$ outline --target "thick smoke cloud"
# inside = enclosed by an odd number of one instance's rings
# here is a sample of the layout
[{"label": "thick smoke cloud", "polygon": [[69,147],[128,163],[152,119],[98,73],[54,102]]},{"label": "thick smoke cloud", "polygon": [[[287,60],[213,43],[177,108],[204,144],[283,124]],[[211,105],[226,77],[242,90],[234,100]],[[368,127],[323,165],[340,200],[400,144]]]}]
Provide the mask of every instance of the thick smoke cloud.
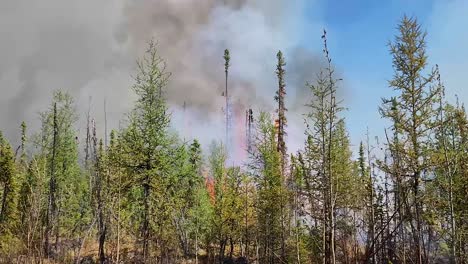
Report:
[{"label": "thick smoke cloud", "polygon": [[[233,102],[241,102],[244,106],[259,110],[274,111],[273,97],[277,86],[275,73],[276,53],[280,49],[285,51],[287,62],[290,120],[290,137],[295,138],[302,135],[302,114],[307,96],[304,81],[313,79],[321,64],[320,54],[313,54],[302,46],[302,23],[304,6],[312,1],[260,0],[256,1],[236,0],[108,0],[101,1],[85,0],[72,2],[57,0],[36,1],[19,0],[15,1],[3,1],[0,5],[0,35],[2,39],[0,50],[0,127],[14,143],[18,139],[19,124],[24,120],[34,128],[38,126],[37,112],[45,110],[50,102],[52,91],[56,89],[65,89],[75,97],[78,111],[83,117],[90,105],[92,115],[103,124],[103,100],[107,102],[108,127],[117,129],[125,113],[131,108],[134,96],[130,88],[135,70],[135,60],[142,55],[149,40],[154,38],[159,44],[160,53],[173,75],[166,95],[174,112],[174,125],[187,137],[198,137],[205,142],[222,137],[222,119],[224,72],[222,56],[225,47],[231,50],[230,89]],[[319,36],[322,25],[310,25],[309,34]],[[83,119],[79,125],[81,132],[85,128]],[[301,129],[293,131],[298,123]],[[186,111],[181,110],[185,101]]]}]

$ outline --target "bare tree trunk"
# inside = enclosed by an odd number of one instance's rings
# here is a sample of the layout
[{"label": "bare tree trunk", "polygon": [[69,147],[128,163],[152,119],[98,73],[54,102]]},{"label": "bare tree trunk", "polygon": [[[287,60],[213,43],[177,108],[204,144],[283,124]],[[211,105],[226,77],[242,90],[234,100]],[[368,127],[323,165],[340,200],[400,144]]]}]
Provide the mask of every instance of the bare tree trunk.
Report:
[{"label": "bare tree trunk", "polygon": [[10,193],[10,187],[8,182],[5,182],[3,189],[2,202],[0,213],[0,221],[3,221],[3,218],[5,213],[7,200],[8,196]]},{"label": "bare tree trunk", "polygon": [[219,263],[223,263],[224,259],[225,252],[225,248],[227,240],[228,239],[222,238],[220,242],[219,257]]},{"label": "bare tree trunk", "polygon": [[54,219],[55,221],[56,209],[56,187],[55,168],[55,164],[57,148],[58,132],[57,109],[57,105],[58,104],[54,103],[53,112],[53,133],[52,154],[52,158],[50,164],[50,173],[49,188],[48,207],[46,215],[45,241],[44,248],[45,255],[48,259],[51,253],[50,242],[50,237],[52,232],[53,224]]},{"label": "bare tree trunk", "polygon": [[225,116],[225,133],[226,141],[225,145],[226,149],[226,152],[229,156],[229,107],[228,86],[228,75],[230,63],[230,58],[229,51],[227,48],[224,53],[225,65]]},{"label": "bare tree trunk", "polygon": [[374,197],[374,183],[373,181],[374,167],[371,161],[371,152],[370,147],[369,132],[367,132],[367,153],[368,157],[369,177],[369,203],[371,216],[370,223],[370,229],[372,245],[368,254],[370,253],[371,255],[371,262],[372,264],[376,264],[375,255],[374,248],[375,250],[375,218]]},{"label": "bare tree trunk", "polygon": [[198,243],[198,224],[197,222],[197,227],[195,233],[195,264],[198,264],[198,250],[199,252]]},{"label": "bare tree trunk", "polygon": [[[327,223],[328,223],[326,219],[327,219],[327,212],[324,205],[323,212],[323,220],[322,242],[322,263],[325,264],[327,263],[327,255],[328,251],[327,250]],[[323,200],[325,203],[326,198],[324,194],[324,198]]]},{"label": "bare tree trunk", "polygon": [[[143,242],[143,259],[145,262],[148,256],[149,242],[149,176],[147,175],[146,174],[143,186],[144,198],[144,214],[142,226]],[[146,171],[149,171],[149,167],[148,170]]]},{"label": "bare tree trunk", "polygon": [[358,231],[356,219],[356,210],[353,209],[353,224],[354,228],[353,235],[353,246],[354,260],[354,264],[358,264],[359,247],[358,238]]},{"label": "bare tree trunk", "polygon": [[330,105],[328,111],[328,148],[327,155],[328,175],[329,192],[328,196],[329,202],[329,221],[330,235],[329,239],[330,255],[330,263],[334,264],[336,263],[335,244],[335,227],[335,202],[336,198],[335,195],[335,191],[333,187],[334,183],[333,179],[334,175],[332,167],[332,163],[333,157],[332,158],[333,132],[334,124],[336,120],[336,101],[335,94],[336,90],[335,85],[335,80],[333,77],[334,70],[332,69],[331,60],[329,53],[327,43],[326,32],[325,30],[322,38],[324,41],[324,51],[325,55],[328,65],[327,71],[329,80],[329,87]]},{"label": "bare tree trunk", "polygon": [[295,225],[296,231],[295,229],[296,247],[296,251],[297,263],[299,264],[301,263],[300,248],[299,232],[298,213],[298,205],[299,201],[298,192],[298,188],[297,185],[295,189],[294,204],[295,207],[294,212],[294,219]]},{"label": "bare tree trunk", "polygon": [[229,238],[230,242],[230,251],[229,256],[232,261],[234,248],[234,243],[232,239],[232,237]]},{"label": "bare tree trunk", "polygon": [[244,247],[245,247],[243,256],[244,255],[248,260],[249,254],[249,248],[248,250],[249,245],[248,218],[248,187],[247,182],[245,188],[246,188],[245,193],[245,236]]},{"label": "bare tree trunk", "polygon": [[414,175],[414,181],[413,188],[415,203],[416,225],[416,232],[414,236],[415,241],[416,251],[417,262],[418,264],[422,264],[424,260],[423,257],[423,252],[421,236],[421,224],[420,209],[419,194],[418,189],[419,191],[419,180],[420,174],[421,173],[417,172]]},{"label": "bare tree trunk", "polygon": [[86,234],[85,235],[82,239],[81,242],[75,261],[76,264],[80,263],[81,259],[81,252],[84,247],[85,241],[86,239],[89,235],[97,219],[96,217],[95,217],[89,227]]},{"label": "bare tree trunk", "polygon": [[[447,132],[443,123],[444,123],[443,96],[440,96],[440,120],[442,133],[442,142],[444,154],[445,163],[443,167],[444,167],[446,175],[449,179],[449,191],[448,196],[449,194],[450,223],[450,227],[451,241],[450,250],[451,256],[450,263],[457,264],[456,251],[456,241],[457,237],[455,216],[454,213],[453,190],[453,177],[454,175],[452,171],[452,165],[451,167],[452,162],[456,165],[458,161],[458,158],[451,162],[450,158],[448,156],[448,150],[446,138]],[[452,136],[452,146],[456,145]],[[440,75],[438,79],[440,84]],[[452,128],[454,124],[451,121]]]}]

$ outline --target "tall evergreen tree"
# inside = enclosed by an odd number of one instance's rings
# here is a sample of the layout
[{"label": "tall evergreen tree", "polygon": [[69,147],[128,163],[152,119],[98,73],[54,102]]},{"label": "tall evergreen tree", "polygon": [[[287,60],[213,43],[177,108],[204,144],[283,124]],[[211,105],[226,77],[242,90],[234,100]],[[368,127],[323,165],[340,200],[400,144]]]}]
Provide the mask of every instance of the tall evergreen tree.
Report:
[{"label": "tall evergreen tree", "polygon": [[285,187],[285,182],[281,173],[281,154],[277,149],[276,131],[271,116],[264,112],[260,114],[257,123],[257,137],[254,144],[254,151],[252,154],[252,167],[255,171],[255,176],[257,180],[258,189],[257,216],[258,220],[260,257],[262,263],[276,263],[286,261],[285,257],[286,253],[284,247],[287,233],[284,230],[284,221],[286,213],[286,200],[287,191]]},{"label": "tall evergreen tree", "polygon": [[398,27],[399,33],[390,45],[390,50],[393,57],[394,77],[388,84],[399,94],[394,100],[384,99],[380,111],[383,117],[394,121],[398,120],[394,127],[399,139],[398,146],[391,142],[390,147],[398,157],[401,169],[400,173],[410,186],[411,197],[406,197],[405,201],[407,222],[410,226],[414,249],[413,261],[417,263],[424,263],[428,261],[428,250],[425,246],[422,199],[424,188],[423,184],[431,165],[428,156],[429,138],[434,131],[434,117],[436,116],[435,101],[440,92],[439,86],[434,85],[435,77],[434,69],[426,75],[425,70],[427,65],[426,44],[426,34],[415,19],[404,16]]},{"label": "tall evergreen tree", "polygon": [[214,216],[212,226],[213,226],[212,235],[213,239],[217,240],[219,249],[218,260],[221,263],[224,259],[225,250],[228,239],[228,229],[226,224],[229,212],[228,213],[227,192],[227,169],[225,166],[225,162],[227,158],[225,148],[221,145],[213,143],[210,149],[210,154],[208,158],[210,174],[214,183]]},{"label": "tall evergreen tree", "polygon": [[[133,187],[133,199],[136,204],[135,219],[140,227],[140,233],[138,240],[141,244],[143,262],[150,257],[150,241],[156,241],[162,237],[155,237],[154,223],[163,221],[166,217],[156,209],[164,209],[166,196],[164,191],[168,178],[169,152],[171,141],[168,132],[170,121],[164,94],[170,75],[166,70],[166,64],[159,56],[156,43],[150,42],[145,55],[142,60],[138,61],[138,72],[133,89],[138,97],[134,109],[129,115],[129,124],[122,132],[122,146],[125,157],[123,166],[128,170]],[[150,201],[158,201],[159,204],[155,204]]]},{"label": "tall evergreen tree", "polygon": [[318,74],[315,84],[306,84],[311,90],[312,96],[311,103],[307,104],[310,109],[306,121],[307,128],[306,132],[307,138],[305,153],[309,169],[306,179],[311,209],[317,204],[317,198],[320,202],[317,207],[321,209],[322,215],[316,219],[320,219],[322,232],[321,237],[322,241],[320,250],[323,263],[336,263],[336,232],[337,224],[336,217],[339,207],[338,203],[344,202],[346,199],[341,200],[341,196],[352,190],[340,189],[350,180],[354,181],[355,177],[351,174],[352,168],[350,158],[349,141],[346,134],[344,122],[340,114],[344,109],[336,99],[337,82],[340,81],[334,75],[334,71],[327,44],[326,31],[322,37],[324,44],[324,55],[328,66]]},{"label": "tall evergreen tree", "polygon": [[13,222],[15,218],[15,185],[15,177],[16,175],[15,170],[14,155],[10,145],[3,137],[0,131],[0,186],[1,190],[0,219],[0,235],[6,234],[4,232],[9,232],[12,227]]},{"label": "tall evergreen tree", "polygon": [[40,146],[47,163],[48,185],[47,189],[48,203],[46,210],[46,217],[44,239],[44,245],[45,255],[50,257],[52,253],[52,244],[55,253],[59,253],[60,238],[69,238],[78,235],[74,232],[84,227],[87,220],[84,212],[83,203],[87,188],[86,181],[79,167],[78,160],[78,153],[76,132],[73,126],[77,119],[74,108],[73,99],[69,94],[61,91],[55,91],[54,93],[51,110],[41,113],[42,123],[42,130],[39,135],[41,139]]},{"label": "tall evergreen tree", "polygon": [[276,73],[278,80],[278,89],[276,92],[275,99],[278,104],[277,110],[278,114],[277,135],[277,151],[281,153],[281,168],[283,176],[284,177],[286,163],[287,150],[285,140],[286,133],[285,129],[287,125],[285,101],[286,92],[285,75],[286,72],[284,68],[286,64],[282,51],[278,51],[277,56],[277,66]]},{"label": "tall evergreen tree", "polygon": [[225,90],[224,94],[225,98],[225,110],[224,108],[225,114],[225,145],[227,153],[229,154],[230,134],[229,135],[230,125],[230,107],[229,103],[230,103],[229,99],[228,86],[228,77],[230,62],[230,53],[228,49],[225,49],[223,58],[225,62],[224,66],[225,70]]}]

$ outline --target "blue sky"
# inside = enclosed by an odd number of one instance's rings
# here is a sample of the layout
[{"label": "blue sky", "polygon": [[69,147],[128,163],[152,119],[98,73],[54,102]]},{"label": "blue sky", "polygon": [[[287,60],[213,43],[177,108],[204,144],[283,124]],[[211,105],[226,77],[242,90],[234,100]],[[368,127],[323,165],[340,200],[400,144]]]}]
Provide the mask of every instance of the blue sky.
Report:
[{"label": "blue sky", "polygon": [[[387,82],[392,78],[393,72],[387,44],[397,32],[396,27],[402,15],[415,16],[428,33],[428,44],[429,66],[433,66],[436,62],[440,66],[443,80],[446,85],[448,98],[453,101],[455,93],[459,95],[462,102],[468,102],[468,94],[462,86],[463,73],[467,68],[468,64],[466,60],[468,54],[466,51],[468,36],[466,29],[468,25],[468,1],[452,0],[398,0],[382,1],[368,0],[356,1],[331,0],[319,2],[320,4],[310,2],[305,12],[305,25],[321,21],[327,30],[332,57],[338,70],[343,76],[344,97],[345,103],[349,110],[346,114],[347,125],[354,145],[365,139],[366,127],[368,127],[372,138],[377,135],[382,139],[385,123],[380,117],[378,110],[382,97],[388,97],[393,93]],[[320,35],[307,33],[307,27],[304,27],[303,40],[304,46],[317,50]]]},{"label": "blue sky", "polygon": [[[76,99],[78,112],[82,114],[88,112],[89,96],[93,97],[92,110],[99,124],[103,122],[102,101],[107,100],[109,128],[118,128],[136,99],[131,89],[135,68],[135,58],[141,57],[150,36],[160,41],[161,53],[173,74],[170,87],[173,95],[169,100],[178,111],[186,101],[195,108],[174,113],[196,121],[187,130],[177,117],[173,122],[182,135],[197,137],[206,146],[214,139],[222,139],[224,134],[223,113],[224,98],[220,95],[224,85],[222,56],[225,48],[231,49],[231,96],[253,108],[255,113],[274,110],[273,96],[276,89],[275,56],[279,48],[284,51],[289,67],[298,61],[300,75],[314,81],[312,77],[302,75],[302,64],[306,67],[304,75],[317,70],[316,55],[321,55],[322,44],[320,38],[323,28],[327,28],[330,51],[338,72],[343,79],[341,90],[348,108],[346,118],[352,142],[355,146],[364,138],[368,126],[372,136],[382,137],[385,123],[379,116],[378,109],[382,97],[388,97],[393,93],[387,84],[393,73],[387,44],[397,32],[396,26],[404,14],[417,17],[428,32],[428,52],[430,65],[439,64],[448,97],[453,101],[457,93],[463,102],[468,102],[468,91],[465,87],[468,64],[468,0],[260,0],[238,1],[244,3],[242,8],[231,8],[224,4],[214,7],[211,3],[225,1],[213,0],[108,0],[104,1],[84,0],[71,3],[59,0],[36,1],[18,0],[14,1],[0,1],[0,28],[2,44],[0,66],[0,127],[10,139],[18,140],[18,126],[24,119],[32,130],[39,128],[37,112],[46,109],[53,90],[59,88],[69,91]],[[302,112],[294,111],[294,92],[305,88],[301,82],[287,82],[289,109],[288,146],[292,152],[303,144],[304,128]],[[299,47],[307,49],[309,53],[290,54]],[[85,119],[81,118],[79,128],[83,131]]]}]

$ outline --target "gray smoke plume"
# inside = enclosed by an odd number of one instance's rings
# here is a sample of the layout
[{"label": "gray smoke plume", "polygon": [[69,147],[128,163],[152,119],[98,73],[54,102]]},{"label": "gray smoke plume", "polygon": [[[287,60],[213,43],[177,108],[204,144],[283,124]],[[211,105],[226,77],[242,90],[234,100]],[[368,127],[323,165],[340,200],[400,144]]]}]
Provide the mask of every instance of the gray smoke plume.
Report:
[{"label": "gray smoke plume", "polygon": [[[221,139],[223,134],[222,116],[224,81],[223,52],[226,47],[231,50],[230,91],[233,101],[241,101],[244,106],[259,110],[273,111],[277,83],[275,74],[276,52],[280,49],[284,51],[287,63],[288,107],[290,111],[290,136],[295,140],[303,131],[301,114],[305,111],[303,106],[307,99],[307,89],[304,85],[306,80],[312,80],[321,65],[321,48],[315,55],[304,47],[304,31],[315,41],[314,47],[320,47],[320,36],[322,25],[313,25],[309,23],[307,31],[303,28],[305,6],[314,1],[260,0],[255,1],[241,0],[89,0],[75,1],[49,0],[39,1],[18,0],[0,2],[0,92],[0,127],[14,143],[19,137],[19,125],[24,119],[32,128],[38,127],[38,112],[47,109],[53,90],[62,89],[70,92],[76,100],[77,110],[83,117],[90,107],[93,115],[103,127],[103,103],[106,99],[108,124],[109,128],[117,128],[135,98],[130,88],[135,70],[135,60],[142,55],[150,39],[157,40],[160,52],[172,74],[167,96],[174,113],[174,123],[184,137],[198,137],[204,142],[213,139]],[[81,122],[79,126],[81,133],[86,126]]]}]

